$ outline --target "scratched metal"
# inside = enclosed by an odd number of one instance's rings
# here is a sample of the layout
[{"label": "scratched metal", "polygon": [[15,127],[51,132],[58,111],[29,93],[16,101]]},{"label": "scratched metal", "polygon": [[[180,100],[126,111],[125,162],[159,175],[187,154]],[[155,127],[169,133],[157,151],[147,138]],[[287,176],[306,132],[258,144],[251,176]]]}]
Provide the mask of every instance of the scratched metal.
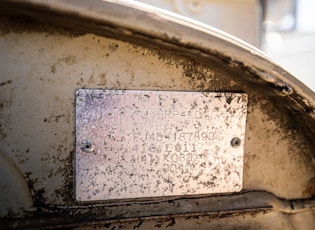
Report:
[{"label": "scratched metal", "polygon": [[76,93],[76,145],[75,184],[76,200],[81,201],[86,201],[167,196],[201,194],[236,192],[242,190],[243,180],[243,161],[245,128],[247,108],[247,95],[237,93],[180,92],[172,91],[139,91],[80,89]]}]

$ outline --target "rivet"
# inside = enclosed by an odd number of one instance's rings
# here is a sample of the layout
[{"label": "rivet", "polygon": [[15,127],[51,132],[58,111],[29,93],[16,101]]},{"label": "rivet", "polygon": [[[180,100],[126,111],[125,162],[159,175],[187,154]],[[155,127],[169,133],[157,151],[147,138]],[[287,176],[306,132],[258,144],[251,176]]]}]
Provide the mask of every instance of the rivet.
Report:
[{"label": "rivet", "polygon": [[241,142],[240,138],[236,137],[234,137],[233,139],[232,137],[231,144],[232,147],[236,147],[240,146]]},{"label": "rivet", "polygon": [[84,140],[81,145],[81,150],[88,153],[93,152],[93,146],[92,142],[88,140]]}]

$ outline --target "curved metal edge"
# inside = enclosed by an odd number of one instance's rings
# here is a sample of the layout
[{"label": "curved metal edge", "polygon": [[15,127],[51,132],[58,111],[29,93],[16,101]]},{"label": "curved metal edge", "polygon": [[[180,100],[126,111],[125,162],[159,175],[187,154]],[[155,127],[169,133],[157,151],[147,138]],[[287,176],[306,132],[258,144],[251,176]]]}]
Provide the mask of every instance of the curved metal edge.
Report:
[{"label": "curved metal edge", "polygon": [[[83,205],[75,206],[63,206],[37,207],[33,214],[40,212],[42,215],[37,215],[30,219],[21,219],[9,220],[7,223],[7,228],[12,226],[35,229],[43,227],[42,223],[45,223],[45,227],[50,229],[55,228],[75,227],[93,225],[101,225],[119,222],[129,222],[141,220],[159,220],[167,218],[189,217],[200,216],[209,216],[209,218],[219,218],[229,214],[234,215],[241,215],[262,213],[275,212],[279,214],[291,214],[305,212],[310,212],[315,211],[314,200],[285,200],[277,198],[271,193],[260,191],[254,191],[238,194],[233,194],[226,196],[219,195],[215,196],[198,197],[190,198],[180,198],[171,201],[167,200],[155,202],[139,203],[135,203],[133,206],[121,204],[104,205],[104,204]],[[65,221],[64,216],[69,216]],[[159,207],[156,206],[158,203]],[[89,214],[94,213],[94,215]]]},{"label": "curved metal edge", "polygon": [[139,34],[153,37],[162,41],[180,46],[186,47],[192,50],[196,50],[204,54],[219,55],[229,60],[232,66],[242,65],[250,69],[265,82],[274,86],[274,88],[279,89],[280,96],[288,96],[294,93],[298,95],[299,102],[306,112],[315,118],[315,93],[274,61],[259,50],[235,37],[204,24],[182,16],[151,6],[139,2],[122,0],[92,0],[88,1],[80,0],[56,0],[52,1],[38,0],[4,0],[3,2],[30,4],[30,6],[46,8],[57,13],[63,13],[73,15],[78,18],[85,18],[116,27],[119,27],[121,31],[127,34]]}]

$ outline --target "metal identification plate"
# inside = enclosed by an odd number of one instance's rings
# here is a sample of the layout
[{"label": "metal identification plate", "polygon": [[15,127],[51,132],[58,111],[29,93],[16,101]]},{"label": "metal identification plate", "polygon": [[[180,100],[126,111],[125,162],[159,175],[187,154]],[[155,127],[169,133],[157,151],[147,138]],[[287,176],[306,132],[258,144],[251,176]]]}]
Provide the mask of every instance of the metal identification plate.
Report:
[{"label": "metal identification plate", "polygon": [[247,106],[247,95],[238,93],[179,92],[175,91],[148,91],[114,90],[80,89],[76,92],[76,129],[75,184],[76,200],[81,201],[87,201],[167,196],[217,193],[236,192],[242,190],[243,178],[243,165],[244,141]]}]

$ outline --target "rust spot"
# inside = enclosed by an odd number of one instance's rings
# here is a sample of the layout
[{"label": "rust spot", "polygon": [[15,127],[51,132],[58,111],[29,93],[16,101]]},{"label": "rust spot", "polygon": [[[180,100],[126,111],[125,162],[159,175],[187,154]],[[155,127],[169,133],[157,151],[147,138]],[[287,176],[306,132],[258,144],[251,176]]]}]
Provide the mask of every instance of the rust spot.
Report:
[{"label": "rust spot", "polygon": [[54,65],[52,66],[51,67],[51,72],[54,73],[56,72],[56,66]]},{"label": "rust spot", "polygon": [[105,86],[107,82],[106,75],[105,73],[101,73],[99,76],[98,81],[99,81],[97,85],[100,86]]},{"label": "rust spot", "polygon": [[173,218],[169,221],[171,222],[167,225],[166,224],[166,228],[169,227],[171,227],[175,225],[176,223],[175,218]]},{"label": "rust spot", "polygon": [[258,210],[249,210],[234,212],[211,213],[204,215],[194,215],[186,217],[185,220],[198,219],[203,216],[207,216],[210,219],[222,219],[234,217],[243,216],[244,217],[249,215],[250,216],[254,218],[258,215],[260,214],[264,215],[272,212],[272,210],[260,209],[256,209]]},{"label": "rust spot", "polygon": [[204,90],[209,89],[212,84],[213,83],[211,83],[214,77],[214,72],[206,68],[203,67],[205,66],[200,66],[196,61],[192,61],[188,64],[183,65],[183,73],[184,77],[188,78],[189,83],[196,89],[200,89]]},{"label": "rust spot", "polygon": [[303,196],[308,197],[315,197],[315,179],[313,176],[309,182],[309,183],[303,192]]},{"label": "rust spot", "polygon": [[229,105],[231,103],[233,98],[228,96],[226,96],[226,101]]},{"label": "rust spot", "polygon": [[155,227],[160,228],[162,227],[163,223],[163,221],[162,220],[158,220],[157,222],[156,220]]},{"label": "rust spot", "polygon": [[70,56],[72,55],[62,58],[58,59],[60,62],[63,62],[68,65],[73,65],[77,62],[77,58],[74,56]]},{"label": "rust spot", "polygon": [[111,226],[111,223],[106,223],[108,224],[103,225],[103,227],[108,228]]},{"label": "rust spot", "polygon": [[94,76],[92,75],[90,75],[90,76],[87,83],[90,84],[95,84]]},{"label": "rust spot", "polygon": [[72,166],[74,154],[74,150],[73,150],[71,151],[70,151],[68,156],[63,160],[63,167],[59,169],[59,171],[65,179],[65,181],[64,186],[57,190],[58,195],[62,197],[64,202],[67,203],[72,203],[73,199],[73,168]]},{"label": "rust spot", "polygon": [[30,190],[34,203],[35,206],[43,206],[45,203],[47,199],[44,196],[45,192],[44,188],[39,189],[35,189],[35,185],[38,181],[38,179],[33,179],[31,178],[32,174],[32,172],[26,172],[25,175],[26,181]]},{"label": "rust spot", "polygon": [[52,115],[48,118],[45,118],[44,121],[45,122],[49,123],[58,122],[63,118],[66,116],[63,114],[59,114],[57,115]]},{"label": "rust spot", "polygon": [[142,224],[143,222],[143,220],[141,220],[138,224],[133,227],[133,229],[139,228]]},{"label": "rust spot", "polygon": [[8,84],[12,83],[12,80],[7,80],[9,81],[2,82],[0,83],[0,87],[3,86],[7,85]]},{"label": "rust spot", "polygon": [[108,45],[108,48],[110,52],[113,52],[117,50],[119,46],[118,44],[112,44]]}]

